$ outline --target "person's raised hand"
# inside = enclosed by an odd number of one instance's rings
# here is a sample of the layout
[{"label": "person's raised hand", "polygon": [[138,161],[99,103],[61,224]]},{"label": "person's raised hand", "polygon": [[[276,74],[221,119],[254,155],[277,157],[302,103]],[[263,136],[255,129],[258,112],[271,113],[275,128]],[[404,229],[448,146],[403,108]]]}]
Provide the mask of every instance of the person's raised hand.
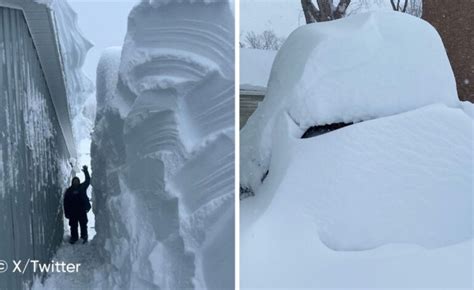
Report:
[{"label": "person's raised hand", "polygon": [[88,171],[88,168],[85,164],[82,168],[83,173],[84,172]]}]

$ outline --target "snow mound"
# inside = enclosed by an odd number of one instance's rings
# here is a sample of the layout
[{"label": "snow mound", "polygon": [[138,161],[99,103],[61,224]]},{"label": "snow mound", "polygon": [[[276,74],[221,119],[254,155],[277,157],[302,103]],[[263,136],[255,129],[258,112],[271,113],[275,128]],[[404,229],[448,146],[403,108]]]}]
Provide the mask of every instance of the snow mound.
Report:
[{"label": "snow mound", "polygon": [[[460,103],[457,97],[454,79],[444,48],[436,31],[424,21],[401,13],[385,13],[380,12],[354,16],[330,22],[307,25],[296,30],[283,45],[274,62],[266,96],[241,132],[241,192],[256,195],[241,202],[241,284],[242,288],[407,288],[472,288],[473,231],[474,131],[471,103]],[[324,125],[339,129],[308,138],[307,131]]]},{"label": "snow mound", "polygon": [[[268,176],[255,197],[244,200],[241,205],[241,263],[243,287],[381,287],[472,287],[473,187],[474,174],[473,161],[473,121],[460,109],[449,108],[444,105],[431,105],[416,110],[360,123],[309,139],[300,139],[301,130],[287,114],[280,116],[273,136],[274,150]],[[280,278],[278,274],[291,264],[291,272]],[[279,277],[270,281],[267,277]]]},{"label": "snow mound", "polygon": [[241,64],[240,69],[240,90],[253,91],[266,91],[266,89],[272,66],[274,60],[277,53],[277,51],[253,49],[241,48],[240,51],[240,60]]},{"label": "snow mound", "polygon": [[97,83],[96,94],[101,97],[97,99],[97,110],[100,111],[105,109],[112,100],[117,99],[116,94],[117,85],[118,79],[118,71],[119,71],[122,49],[121,47],[111,47],[104,50],[99,61],[97,71],[97,80],[101,80]]},{"label": "snow mound", "polygon": [[97,198],[97,240],[105,249],[104,253],[114,268],[107,280],[110,287],[134,289],[186,289],[191,288],[234,289],[234,114],[233,17],[227,1],[143,1],[130,12],[127,36],[121,54],[119,49],[108,50],[99,62],[97,96],[98,110],[92,148],[93,164],[93,183]]},{"label": "snow mound", "polygon": [[89,136],[92,128],[92,124],[94,117],[95,108],[88,108],[86,104],[94,93],[94,87],[92,81],[84,74],[82,69],[87,53],[93,46],[82,34],[77,23],[77,14],[66,1],[49,0],[49,6],[55,13],[56,20],[62,57],[67,84],[68,101],[69,101],[74,136],[78,145],[84,137]]},{"label": "snow mound", "polygon": [[241,185],[251,190],[256,190],[269,166],[271,155],[272,136],[278,116],[287,115],[294,121],[303,132],[311,126],[345,122],[349,123],[367,120],[409,111],[429,104],[440,103],[453,107],[459,107],[454,76],[442,42],[438,34],[432,26],[423,20],[403,13],[389,12],[375,12],[348,17],[340,20],[302,26],[292,33],[279,51],[274,61],[265,99],[241,131]]},{"label": "snow mound", "polygon": [[468,101],[464,101],[463,103],[462,101],[462,107],[465,112],[472,118],[474,118],[474,104]]}]

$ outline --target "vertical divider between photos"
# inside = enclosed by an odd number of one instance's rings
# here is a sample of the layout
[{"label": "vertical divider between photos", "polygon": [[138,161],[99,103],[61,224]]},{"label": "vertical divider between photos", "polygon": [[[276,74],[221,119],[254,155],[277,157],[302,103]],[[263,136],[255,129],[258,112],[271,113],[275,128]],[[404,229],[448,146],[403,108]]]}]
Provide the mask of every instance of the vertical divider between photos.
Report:
[{"label": "vertical divider between photos", "polygon": [[239,95],[240,89],[240,20],[240,0],[233,0],[235,25],[235,42],[234,46],[235,54],[235,65],[234,63],[235,73],[234,77],[235,83],[235,116],[234,114],[235,120],[234,128],[235,138],[235,191],[234,195],[235,199],[235,276],[235,288],[240,290],[240,201],[239,197],[240,171],[240,119],[240,99]]}]

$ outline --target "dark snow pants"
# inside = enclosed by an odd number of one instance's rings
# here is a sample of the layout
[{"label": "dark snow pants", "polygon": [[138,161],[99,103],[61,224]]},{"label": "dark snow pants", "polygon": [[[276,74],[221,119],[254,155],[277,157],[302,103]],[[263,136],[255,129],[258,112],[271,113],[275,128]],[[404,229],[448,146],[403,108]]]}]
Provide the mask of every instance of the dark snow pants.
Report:
[{"label": "dark snow pants", "polygon": [[74,240],[78,240],[78,224],[80,225],[81,233],[81,238],[85,240],[89,239],[88,238],[87,225],[88,220],[87,217],[87,213],[84,213],[76,217],[71,217],[69,220],[70,229],[71,233],[71,238]]}]

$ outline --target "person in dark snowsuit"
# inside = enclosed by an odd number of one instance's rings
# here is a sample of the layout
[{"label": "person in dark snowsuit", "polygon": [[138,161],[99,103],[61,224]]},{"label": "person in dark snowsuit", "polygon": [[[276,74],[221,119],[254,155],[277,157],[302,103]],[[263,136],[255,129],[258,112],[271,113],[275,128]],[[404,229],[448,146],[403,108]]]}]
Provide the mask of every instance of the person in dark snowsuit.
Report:
[{"label": "person in dark snowsuit", "polygon": [[90,184],[90,175],[87,166],[83,166],[83,170],[85,177],[85,181],[81,183],[79,177],[73,177],[71,186],[66,191],[64,195],[64,210],[65,216],[69,221],[71,234],[70,243],[73,244],[78,240],[78,224],[80,225],[81,233],[81,239],[83,239],[83,243],[86,243],[88,239],[87,226],[88,219],[87,218],[87,214],[91,208],[90,202],[86,192]]}]

